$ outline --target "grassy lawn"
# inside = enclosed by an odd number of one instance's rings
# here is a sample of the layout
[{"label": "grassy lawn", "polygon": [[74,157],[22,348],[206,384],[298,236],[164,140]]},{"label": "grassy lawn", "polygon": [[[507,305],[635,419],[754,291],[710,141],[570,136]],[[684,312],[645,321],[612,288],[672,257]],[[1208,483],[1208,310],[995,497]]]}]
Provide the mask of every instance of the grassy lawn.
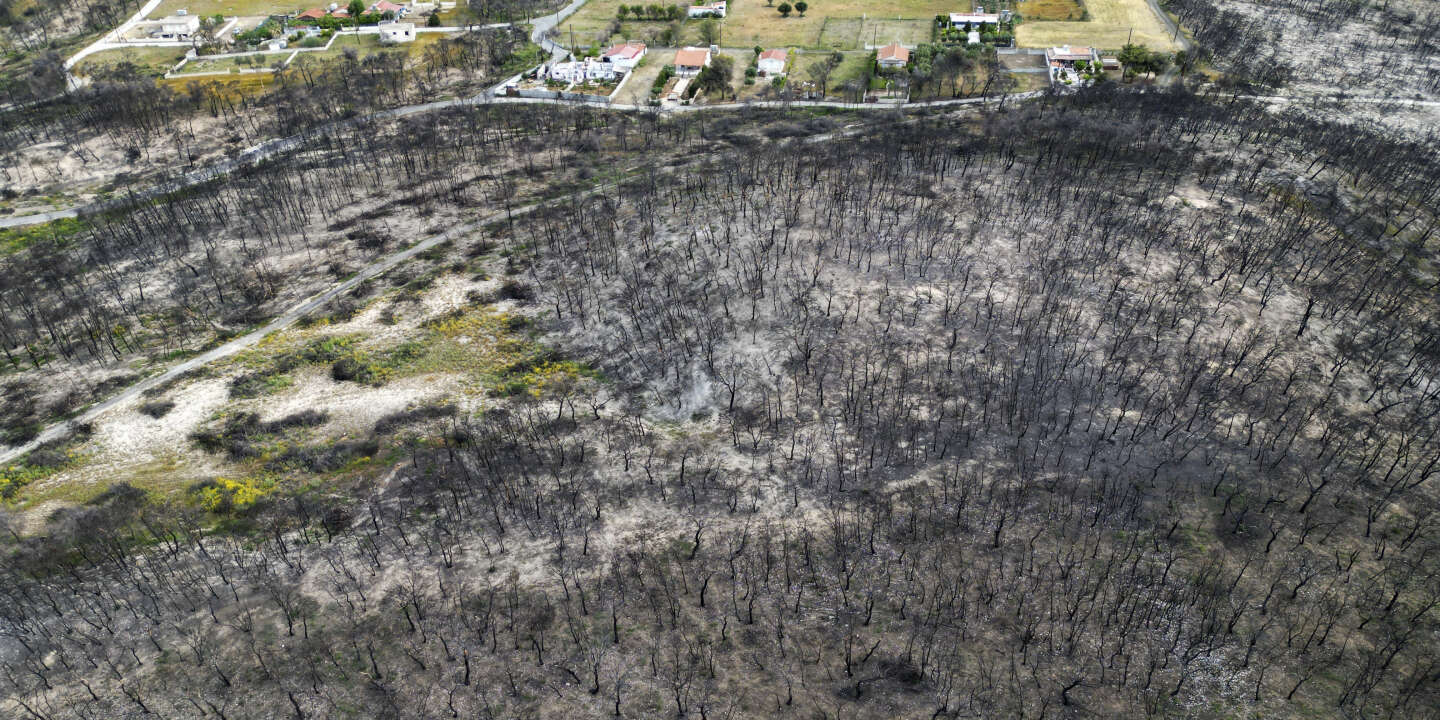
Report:
[{"label": "grassy lawn", "polygon": [[614,101],[621,104],[644,105],[651,97],[650,90],[662,67],[673,62],[676,52],[672,49],[648,49],[645,57]]},{"label": "grassy lawn", "polygon": [[77,64],[73,71],[78,75],[88,75],[101,68],[113,66],[128,62],[136,66],[144,74],[155,76],[162,75],[184,58],[188,48],[160,47],[129,47],[102,51],[86,57]]},{"label": "grassy lawn", "polygon": [[[937,14],[970,10],[973,6],[970,0],[901,0],[890,2],[871,0],[832,0],[815,4],[804,17],[794,12],[786,19],[777,12],[778,0],[769,5],[759,0],[741,0],[731,4],[729,16],[722,22],[722,47],[796,47],[849,50],[859,49],[869,44],[885,44],[896,41],[911,45],[930,41],[932,21]],[[662,22],[622,22],[621,31],[604,38],[596,37],[610,26],[620,4],[633,4],[619,0],[591,0],[560,26],[562,42],[569,43],[572,29],[576,44],[581,47],[626,39],[640,40],[652,45],[699,44],[698,21],[684,21],[681,40],[669,43],[658,43],[657,38],[669,25]]]},{"label": "grassy lawn", "polygon": [[1076,0],[1024,0],[1015,7],[1025,21],[1083,21],[1085,9]]},{"label": "grassy lawn", "polygon": [[[753,50],[737,49],[722,49],[721,54],[730,57],[733,61],[731,77],[731,89],[737,96],[748,87],[744,85],[745,71],[754,56]],[[756,83],[761,82],[757,77]],[[724,100],[729,101],[728,95]]]},{"label": "grassy lawn", "polygon": [[288,56],[291,51],[280,52],[246,56],[209,59],[200,59],[189,62],[181,69],[181,74],[236,71],[243,69],[257,69],[273,67],[277,62],[283,62]]},{"label": "grassy lawn", "polygon": [[1133,29],[1133,43],[1148,45],[1151,49],[1169,52],[1177,49],[1165,27],[1144,0],[1087,0],[1086,4],[1091,20],[1087,22],[1024,22],[1016,28],[1017,44],[1023,47],[1044,47],[1065,44],[1096,47],[1108,50],[1117,50],[1123,46]]},{"label": "grassy lawn", "polygon": [[[607,46],[611,44],[628,41],[643,42],[652,47],[672,47],[701,44],[699,20],[678,22],[680,38],[667,41],[661,36],[673,26],[671,22],[649,21],[629,21],[621,23],[618,31],[606,34],[616,16],[616,10],[621,3],[617,0],[590,0],[558,27],[559,41],[566,46],[574,45],[578,50],[593,46]],[[723,33],[725,27],[722,23],[722,45],[735,45]]]},{"label": "grassy lawn", "polygon": [[1011,92],[1016,93],[1020,93],[1043,89],[1049,86],[1049,77],[1048,73],[1010,73],[1011,78],[1015,81]]},{"label": "grassy lawn", "polygon": [[173,15],[178,10],[184,9],[190,14],[204,17],[219,14],[229,17],[236,16],[262,16],[295,12],[313,8],[325,8],[329,2],[322,3],[317,0],[312,4],[304,4],[304,0],[163,0],[149,16],[153,19]]},{"label": "grassy lawn", "polygon": [[[867,51],[844,52],[842,61],[831,73],[827,82],[827,97],[838,99],[842,98],[845,83],[863,77],[871,54]],[[801,92],[805,82],[812,81],[811,69],[826,62],[832,52],[811,51],[796,54],[792,59],[787,85],[797,93]]]},{"label": "grassy lawn", "polygon": [[842,94],[842,89],[846,82],[860,79],[865,73],[869,60],[869,53],[862,51],[845,54],[843,62],[833,71],[829,81],[829,95],[837,97]]},{"label": "grassy lawn", "polygon": [[923,42],[930,39],[929,27],[936,15],[970,10],[973,4],[967,0],[897,0],[886,2],[871,0],[829,0],[813,4],[804,18],[793,12],[788,18],[781,17],[776,8],[754,0],[742,0],[733,4],[726,22],[726,45],[797,46],[811,48],[858,49],[868,44],[884,44],[898,40],[905,43]]},{"label": "grassy lawn", "polygon": [[862,32],[862,46],[881,46],[897,42],[903,45],[912,46],[933,41],[934,17],[926,18],[898,20],[893,18],[883,19],[873,17],[868,19]]}]

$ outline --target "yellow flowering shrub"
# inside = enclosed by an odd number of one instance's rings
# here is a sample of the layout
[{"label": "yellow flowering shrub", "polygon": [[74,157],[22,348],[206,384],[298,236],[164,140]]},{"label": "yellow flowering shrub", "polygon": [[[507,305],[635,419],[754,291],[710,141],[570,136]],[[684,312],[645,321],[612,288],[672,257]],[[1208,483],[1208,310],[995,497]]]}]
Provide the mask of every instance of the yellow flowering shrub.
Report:
[{"label": "yellow flowering shrub", "polygon": [[547,391],[562,383],[574,381],[583,373],[580,365],[572,361],[547,361],[533,367],[519,377],[519,381],[524,384],[528,393],[534,397],[540,397]]},{"label": "yellow flowering shrub", "polygon": [[199,488],[197,503],[206,511],[219,514],[247,510],[269,493],[269,483],[264,483],[249,478],[238,480],[219,477],[212,482],[203,485]]}]

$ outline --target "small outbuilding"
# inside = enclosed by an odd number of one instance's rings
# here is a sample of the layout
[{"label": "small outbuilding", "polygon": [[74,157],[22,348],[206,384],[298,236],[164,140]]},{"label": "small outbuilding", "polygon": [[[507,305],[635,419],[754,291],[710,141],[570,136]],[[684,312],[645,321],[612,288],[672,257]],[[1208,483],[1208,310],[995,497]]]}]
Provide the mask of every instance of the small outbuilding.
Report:
[{"label": "small outbuilding", "polygon": [[784,49],[770,49],[761,53],[757,61],[757,69],[759,74],[767,76],[776,76],[785,74],[785,70],[788,59],[788,51]]},{"label": "small outbuilding", "polygon": [[388,23],[381,23],[378,27],[380,34],[380,42],[386,44],[414,42],[415,38],[415,23],[403,22],[390,22]]}]

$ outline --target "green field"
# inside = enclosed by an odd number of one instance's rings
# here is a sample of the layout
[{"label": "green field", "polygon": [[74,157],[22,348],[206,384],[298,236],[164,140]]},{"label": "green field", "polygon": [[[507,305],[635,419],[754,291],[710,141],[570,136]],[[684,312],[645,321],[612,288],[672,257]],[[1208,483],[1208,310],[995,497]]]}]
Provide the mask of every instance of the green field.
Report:
[{"label": "green field", "polygon": [[932,42],[932,29],[934,22],[933,18],[899,19],[890,18],[882,19],[873,17],[867,20],[861,34],[861,47],[876,47],[898,42],[903,45],[912,46]]},{"label": "green field", "polygon": [[[877,38],[879,45],[897,41],[910,45],[930,41],[930,28],[936,15],[972,9],[971,0],[902,0],[884,3],[873,0],[843,0],[815,4],[804,17],[794,12],[787,18],[779,15],[777,2],[768,6],[760,0],[739,0],[730,5],[730,14],[722,23],[721,45],[728,47],[799,47],[849,50],[862,48]],[[656,38],[670,25],[664,22],[624,22],[620,32],[599,39],[597,34],[609,28],[620,4],[621,0],[590,0],[560,26],[561,41],[569,45],[573,31],[574,44],[581,47],[624,39],[640,40],[657,46]],[[685,21],[680,40],[664,44],[668,46],[699,43],[698,21]]]},{"label": "green field", "polygon": [[969,0],[900,0],[893,2],[877,2],[873,0],[837,0],[814,3],[804,17],[792,12],[789,18],[780,16],[776,8],[755,0],[742,0],[732,4],[726,22],[727,45],[793,46],[818,48],[859,49],[878,36],[880,45],[897,40],[907,43],[928,42],[930,38],[929,28],[936,15],[971,10],[973,6]]},{"label": "green field", "polygon": [[85,76],[92,74],[101,68],[111,67],[126,63],[135,65],[143,75],[161,76],[185,57],[188,48],[160,47],[129,47],[102,51],[86,57],[77,64],[73,70],[76,75]]},{"label": "green field", "polygon": [[315,1],[311,5],[293,0],[163,0],[149,16],[153,19],[173,15],[179,10],[185,10],[190,14],[204,17],[219,14],[227,17],[240,16],[263,16],[296,12],[312,8],[322,8],[329,4]]},{"label": "green field", "polygon": [[858,48],[863,34],[864,22],[861,18],[843,18],[833,17],[824,19],[820,27],[820,31],[812,42],[806,43],[797,42],[791,44],[801,44],[809,46],[847,50]]}]

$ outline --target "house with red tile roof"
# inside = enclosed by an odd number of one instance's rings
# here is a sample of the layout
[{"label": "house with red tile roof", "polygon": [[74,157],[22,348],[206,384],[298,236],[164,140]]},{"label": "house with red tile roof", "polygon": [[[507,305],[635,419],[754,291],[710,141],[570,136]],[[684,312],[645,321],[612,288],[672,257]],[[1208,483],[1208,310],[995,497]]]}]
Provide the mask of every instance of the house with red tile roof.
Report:
[{"label": "house with red tile roof", "polygon": [[910,56],[910,51],[897,43],[893,43],[878,49],[876,57],[877,63],[883,68],[902,68],[908,63]]},{"label": "house with red tile roof", "polygon": [[606,61],[627,72],[635,67],[646,54],[646,45],[642,43],[625,43],[615,45],[604,52],[602,56]]},{"label": "house with red tile roof", "polygon": [[296,16],[296,19],[301,20],[318,20],[326,15],[326,11],[316,8],[303,11]]},{"label": "house with red tile roof", "polygon": [[789,52],[784,49],[771,49],[761,53],[757,61],[757,69],[759,74],[767,76],[784,75]]}]

